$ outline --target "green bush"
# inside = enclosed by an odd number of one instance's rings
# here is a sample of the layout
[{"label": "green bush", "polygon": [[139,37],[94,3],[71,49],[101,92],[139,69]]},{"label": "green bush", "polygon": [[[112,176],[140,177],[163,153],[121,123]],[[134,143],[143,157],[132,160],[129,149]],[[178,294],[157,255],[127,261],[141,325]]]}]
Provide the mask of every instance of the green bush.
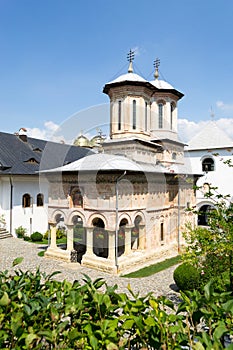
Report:
[{"label": "green bush", "polygon": [[44,239],[48,239],[48,238],[50,235],[50,230],[47,230],[44,235],[43,237]]},{"label": "green bush", "polygon": [[60,228],[57,228],[56,234],[56,238],[59,239],[64,238],[62,237],[66,237],[66,229],[62,227],[58,227]]},{"label": "green bush", "polygon": [[43,235],[39,232],[35,231],[37,232],[34,232],[31,236],[31,240],[34,242],[42,241],[43,239]]},{"label": "green bush", "polygon": [[15,229],[15,232],[18,238],[23,238],[25,235],[27,231],[27,229],[22,227],[23,226],[19,226],[19,227]]},{"label": "green bush", "polygon": [[[55,280],[56,272],[48,276],[38,270],[34,272],[18,270],[11,276],[8,271],[0,272],[0,349],[74,349],[87,350],[160,349],[178,350],[183,348],[187,349],[225,349],[222,344],[225,337],[230,338],[233,334],[233,299],[230,293],[216,293],[210,283],[204,287],[204,294],[197,291],[181,293],[181,300],[178,306],[164,296],[157,298],[150,294],[143,296],[136,294],[128,287],[128,293],[119,293],[116,286],[109,286],[100,278],[93,281],[85,275],[82,283],[76,280],[72,283],[65,280],[61,282]],[[14,267],[24,259],[16,258],[13,263]],[[205,329],[201,328],[202,322],[207,326]],[[231,343],[229,350],[233,348]]]},{"label": "green bush", "polygon": [[192,265],[188,263],[183,263],[176,268],[173,275],[174,280],[179,289],[183,291],[187,290],[191,290],[198,289],[200,282],[200,274],[198,270]]},{"label": "green bush", "polygon": [[28,236],[25,236],[23,237],[24,241],[30,241],[32,239]]}]

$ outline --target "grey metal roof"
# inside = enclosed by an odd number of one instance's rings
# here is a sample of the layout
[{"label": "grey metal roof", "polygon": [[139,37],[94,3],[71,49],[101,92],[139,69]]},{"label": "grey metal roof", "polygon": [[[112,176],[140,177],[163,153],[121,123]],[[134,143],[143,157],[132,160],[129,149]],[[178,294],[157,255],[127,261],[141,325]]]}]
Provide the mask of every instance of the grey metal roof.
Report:
[{"label": "grey metal roof", "polygon": [[72,162],[89,154],[93,154],[93,151],[88,149],[70,145],[52,142],[28,137],[26,142],[22,141],[19,136],[12,134],[0,132],[0,175],[7,174],[29,175],[33,174],[37,174],[39,170],[49,169],[61,166]]},{"label": "grey metal roof", "polygon": [[148,173],[165,173],[188,174],[192,174],[191,166],[186,159],[186,164],[180,164],[175,166],[167,167],[162,166],[164,165],[158,164],[136,162],[126,157],[122,156],[115,155],[103,153],[93,154],[85,157],[67,165],[53,169],[45,171],[46,173],[69,172],[87,172],[91,171],[95,172],[102,171],[128,171]]},{"label": "grey metal roof", "polygon": [[218,127],[216,123],[214,121],[210,121],[205,127],[188,142],[188,147],[185,149],[189,151],[194,150],[218,149],[233,147],[233,141],[225,132],[225,131]]}]

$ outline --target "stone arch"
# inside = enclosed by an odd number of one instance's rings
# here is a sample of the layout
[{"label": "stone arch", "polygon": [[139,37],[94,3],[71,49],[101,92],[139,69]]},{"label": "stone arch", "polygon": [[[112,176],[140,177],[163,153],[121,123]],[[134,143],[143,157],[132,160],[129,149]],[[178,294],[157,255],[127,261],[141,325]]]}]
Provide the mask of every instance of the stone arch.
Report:
[{"label": "stone arch", "polygon": [[141,242],[144,241],[145,232],[144,227],[145,229],[145,218],[143,213],[139,211],[135,213],[133,223],[133,227],[131,231],[131,247],[134,251],[135,250],[139,249],[139,246],[143,246],[145,245]]},{"label": "stone arch", "polygon": [[108,233],[106,230],[106,224],[103,219],[105,217],[101,215],[96,214],[98,215],[93,215],[92,218],[91,224],[93,227],[92,233],[93,237],[93,252],[96,256],[104,258],[108,258],[108,252],[109,240]]},{"label": "stone arch", "polygon": [[74,248],[77,254],[77,260],[80,264],[83,256],[86,252],[86,235],[85,220],[85,216],[77,210],[73,210],[70,214],[67,220],[67,224],[72,226],[73,228],[73,234]]},{"label": "stone arch", "polygon": [[62,210],[58,209],[54,210],[54,211],[51,216],[51,221],[55,223],[59,223],[57,221],[59,220],[57,219],[60,214],[60,217],[62,217],[64,222],[66,222],[66,215]]},{"label": "stone arch", "polygon": [[124,221],[124,219],[128,221],[128,225],[132,225],[133,223],[131,218],[129,214],[125,213],[124,212],[121,216],[120,214],[119,220],[119,224],[123,219]]},{"label": "stone arch", "polygon": [[65,222],[69,225],[72,225],[73,223],[72,219],[74,218],[72,217],[78,216],[82,219],[83,225],[84,226],[86,226],[86,218],[83,214],[83,213],[77,210],[74,211],[73,211],[68,215],[67,222]]},{"label": "stone arch", "polygon": [[134,214],[132,224],[136,223],[135,222],[135,220],[138,216],[139,217],[141,218],[140,225],[145,225],[145,221],[146,223],[145,218],[145,217],[144,213],[143,213],[139,211]]},{"label": "stone arch", "polygon": [[93,220],[98,218],[102,220],[104,224],[105,229],[107,227],[108,227],[107,223],[107,219],[106,218],[103,214],[97,213],[93,213],[88,219],[87,224],[89,227],[93,226]]}]

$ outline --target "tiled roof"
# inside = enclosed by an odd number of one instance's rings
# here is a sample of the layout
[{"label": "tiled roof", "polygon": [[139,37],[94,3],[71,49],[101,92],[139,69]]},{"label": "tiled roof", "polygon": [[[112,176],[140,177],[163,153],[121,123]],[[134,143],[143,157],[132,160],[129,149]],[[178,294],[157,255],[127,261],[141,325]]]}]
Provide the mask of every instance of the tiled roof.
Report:
[{"label": "tiled roof", "polygon": [[196,135],[188,142],[188,147],[185,149],[189,151],[192,150],[218,149],[222,148],[233,147],[233,140],[220,128],[219,128],[215,122],[211,121]]},{"label": "tiled roof", "polygon": [[67,164],[77,160],[94,152],[88,149],[70,145],[52,142],[28,137],[26,142],[22,141],[18,135],[11,134],[0,132],[0,175],[5,174],[9,174],[28,175],[35,174],[40,170],[49,169]]}]

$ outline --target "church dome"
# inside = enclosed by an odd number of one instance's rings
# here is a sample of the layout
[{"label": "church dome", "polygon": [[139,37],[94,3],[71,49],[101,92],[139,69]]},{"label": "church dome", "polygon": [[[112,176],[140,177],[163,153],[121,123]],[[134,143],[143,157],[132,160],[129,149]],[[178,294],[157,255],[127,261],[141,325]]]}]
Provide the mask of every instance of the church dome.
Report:
[{"label": "church dome", "polygon": [[76,146],[85,147],[89,147],[89,142],[88,138],[83,135],[81,135],[74,141],[74,145]]},{"label": "church dome", "polygon": [[125,74],[124,74],[120,76],[114,80],[107,83],[107,84],[111,84],[123,82],[128,82],[126,81],[133,82],[147,82],[146,80],[137,74],[135,73],[127,73]]},{"label": "church dome", "polygon": [[174,87],[165,81],[163,80],[159,80],[157,79],[149,82],[154,86],[159,89],[168,90],[172,90],[170,89],[174,90]]}]

